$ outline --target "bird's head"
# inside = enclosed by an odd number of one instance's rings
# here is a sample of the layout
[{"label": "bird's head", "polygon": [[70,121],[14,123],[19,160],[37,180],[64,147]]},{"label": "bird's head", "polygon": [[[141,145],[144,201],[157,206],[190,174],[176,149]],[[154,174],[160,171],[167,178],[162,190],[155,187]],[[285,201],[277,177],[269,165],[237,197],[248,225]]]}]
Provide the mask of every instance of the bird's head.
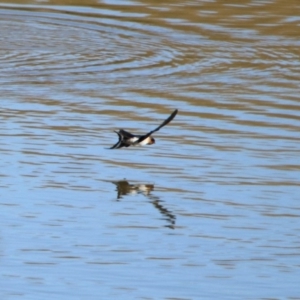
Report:
[{"label": "bird's head", "polygon": [[148,137],[140,142],[141,143],[137,143],[141,146],[150,145],[155,143],[155,139],[152,137],[150,136]]},{"label": "bird's head", "polygon": [[149,142],[148,144],[151,145],[151,144],[155,144],[155,139],[152,137],[150,137]]}]

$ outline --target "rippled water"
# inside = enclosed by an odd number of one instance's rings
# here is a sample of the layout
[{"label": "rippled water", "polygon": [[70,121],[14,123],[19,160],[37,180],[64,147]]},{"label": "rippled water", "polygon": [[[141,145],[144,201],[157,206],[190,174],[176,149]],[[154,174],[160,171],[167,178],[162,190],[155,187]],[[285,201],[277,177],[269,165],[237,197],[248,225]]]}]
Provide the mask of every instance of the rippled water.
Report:
[{"label": "rippled water", "polygon": [[[0,3],[0,87],[1,95],[0,128],[1,228],[0,232],[1,278],[1,299],[208,299],[300,299],[299,277],[300,273],[300,191],[299,134],[300,130],[299,41],[300,2],[270,1],[244,1],[229,4],[223,1],[175,1],[163,4],[156,1],[113,1],[74,3],[52,1],[27,4]],[[118,140],[113,131],[122,128],[134,133],[143,134],[159,125],[176,107],[180,111],[172,122],[155,134],[156,144],[147,147],[107,150]]]}]

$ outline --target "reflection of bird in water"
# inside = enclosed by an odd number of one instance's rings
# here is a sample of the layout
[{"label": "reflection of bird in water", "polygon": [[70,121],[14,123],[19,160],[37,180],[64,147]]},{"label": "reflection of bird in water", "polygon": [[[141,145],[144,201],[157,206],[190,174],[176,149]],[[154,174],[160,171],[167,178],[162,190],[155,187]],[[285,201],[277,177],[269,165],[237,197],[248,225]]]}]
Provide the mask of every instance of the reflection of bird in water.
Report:
[{"label": "reflection of bird in water", "polygon": [[176,218],[176,217],[171,211],[164,207],[161,203],[163,201],[159,200],[159,197],[151,195],[149,195],[149,198],[151,198],[152,202],[153,205],[159,210],[162,215],[164,215],[166,220],[168,221],[169,225],[166,225],[166,227],[168,227],[172,229],[174,229]]},{"label": "reflection of bird in water", "polygon": [[122,181],[111,181],[116,185],[118,194],[116,198],[121,200],[122,196],[131,195],[142,194],[151,200],[151,202],[154,206],[162,214],[169,224],[165,226],[168,227],[172,229],[174,229],[175,222],[176,220],[176,216],[169,210],[162,205],[162,201],[156,196],[151,194],[151,193],[154,189],[154,185],[152,184],[129,184],[129,182],[125,180],[120,180]]},{"label": "reflection of bird in water", "polygon": [[129,184],[129,182],[125,180],[120,180],[122,181],[113,181],[113,183],[117,186],[117,190],[118,194],[117,199],[121,199],[123,195],[124,196],[128,194],[131,195],[140,194],[149,195],[152,190],[154,189],[154,185],[152,184]]}]

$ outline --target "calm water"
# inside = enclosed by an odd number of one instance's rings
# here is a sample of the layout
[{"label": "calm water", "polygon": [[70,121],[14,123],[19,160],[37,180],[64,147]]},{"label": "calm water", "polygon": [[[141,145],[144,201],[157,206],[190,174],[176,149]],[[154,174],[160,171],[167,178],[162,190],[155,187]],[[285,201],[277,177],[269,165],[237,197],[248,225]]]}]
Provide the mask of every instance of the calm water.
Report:
[{"label": "calm water", "polygon": [[[90,1],[83,3],[50,1],[0,4],[0,180],[0,260],[0,299],[208,299],[300,299],[300,159],[300,82],[299,78],[300,62],[300,1],[243,1],[229,4],[222,1],[175,1],[164,4],[153,1]],[[178,115],[171,123],[155,134],[156,144],[148,147],[108,150],[118,139],[113,131],[121,128],[141,134],[158,126],[176,108],[180,109]]]}]

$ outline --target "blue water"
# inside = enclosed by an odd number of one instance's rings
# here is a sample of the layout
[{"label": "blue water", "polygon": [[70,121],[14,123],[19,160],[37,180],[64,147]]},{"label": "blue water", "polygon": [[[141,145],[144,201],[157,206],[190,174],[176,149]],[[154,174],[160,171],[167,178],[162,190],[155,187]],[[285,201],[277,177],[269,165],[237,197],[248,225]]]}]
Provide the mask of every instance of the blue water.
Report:
[{"label": "blue water", "polygon": [[[293,13],[289,10],[276,10],[283,4],[275,0],[270,7],[264,1],[257,9],[254,3],[231,7],[220,2],[194,2],[195,6],[132,2],[96,3],[92,6],[55,6],[42,4],[34,5],[0,5],[0,34],[1,38],[0,79],[1,102],[0,107],[0,215],[0,291],[1,299],[246,299],[300,299],[299,276],[299,216],[299,151],[300,107],[298,69],[298,35],[295,24],[284,20]],[[154,134],[156,145],[115,150],[108,150],[118,139],[113,131],[122,128],[141,135],[157,127],[176,107],[180,111],[172,122]],[[258,24],[262,9],[273,18],[263,21],[265,26]],[[276,30],[267,29],[272,25]]]}]

